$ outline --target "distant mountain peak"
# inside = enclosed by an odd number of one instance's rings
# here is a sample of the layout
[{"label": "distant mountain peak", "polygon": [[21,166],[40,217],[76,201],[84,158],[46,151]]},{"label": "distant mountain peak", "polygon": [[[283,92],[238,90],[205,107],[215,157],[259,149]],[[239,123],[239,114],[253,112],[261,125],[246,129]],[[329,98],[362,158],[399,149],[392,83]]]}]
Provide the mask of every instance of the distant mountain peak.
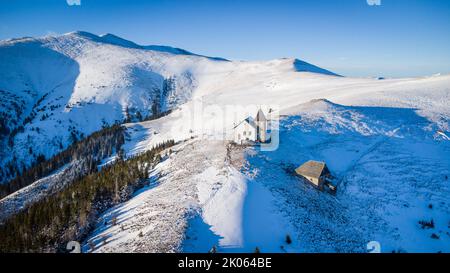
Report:
[{"label": "distant mountain peak", "polygon": [[92,33],[84,31],[73,31],[62,35],[65,36],[78,36],[84,38],[95,40],[99,38],[100,37]]},{"label": "distant mountain peak", "polygon": [[131,41],[125,39],[113,34],[108,33],[106,34],[100,35],[99,38],[104,42],[126,47],[138,48],[142,48],[143,47]]},{"label": "distant mountain peak", "polygon": [[229,61],[223,58],[217,57],[212,57],[196,54],[191,52],[184,49],[169,46],[157,45],[146,45],[144,46],[118,36],[114,34],[108,33],[100,35],[96,35],[89,32],[83,31],[73,31],[64,35],[73,35],[90,40],[100,43],[108,44],[130,48],[139,49],[149,50],[168,53],[178,55],[187,55],[203,57],[208,58],[213,60],[224,61]]},{"label": "distant mountain peak", "polygon": [[335,73],[306,62],[298,59],[294,59],[294,68],[299,72],[310,72],[328,75],[335,76],[342,76]]}]

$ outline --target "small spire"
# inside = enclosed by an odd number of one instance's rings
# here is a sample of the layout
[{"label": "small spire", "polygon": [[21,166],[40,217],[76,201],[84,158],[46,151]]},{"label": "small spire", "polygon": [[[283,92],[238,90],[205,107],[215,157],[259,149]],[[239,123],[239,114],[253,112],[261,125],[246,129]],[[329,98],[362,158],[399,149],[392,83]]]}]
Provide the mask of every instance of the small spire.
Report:
[{"label": "small spire", "polygon": [[267,120],[261,108],[258,111],[258,112],[256,116],[256,121],[265,121]]}]

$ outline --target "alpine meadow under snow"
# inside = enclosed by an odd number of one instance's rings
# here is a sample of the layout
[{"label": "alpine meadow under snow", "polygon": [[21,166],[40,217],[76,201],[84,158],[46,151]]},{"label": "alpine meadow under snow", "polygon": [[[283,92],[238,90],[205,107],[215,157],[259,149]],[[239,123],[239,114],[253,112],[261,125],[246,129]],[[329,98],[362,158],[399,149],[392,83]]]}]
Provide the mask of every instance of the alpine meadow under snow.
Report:
[{"label": "alpine meadow under snow", "polygon": [[[161,159],[148,173],[146,184],[120,203],[116,202],[96,215],[95,223],[81,236],[83,252],[251,252],[257,249],[262,252],[368,252],[367,243],[378,240],[383,252],[450,252],[450,75],[395,79],[345,77],[300,60],[287,58],[258,62],[236,61],[198,55],[185,50],[166,46],[142,46],[110,34],[99,36],[84,32],[74,32],[55,37],[11,39],[0,42],[0,182],[4,185],[31,167],[78,143],[93,133],[116,124],[125,124],[124,145],[95,153],[96,169],[139,155],[166,141],[174,140],[176,144],[160,153]],[[0,201],[0,222],[70,185],[79,176],[86,175],[81,157],[58,167]],[[276,108],[278,119],[279,147],[273,151],[265,151],[257,146],[238,146],[231,143],[234,125],[246,117],[244,112],[226,113],[227,106],[245,106]],[[325,161],[337,183],[337,192],[333,194],[315,189],[292,171],[308,160]],[[206,110],[196,116],[199,107]]]}]

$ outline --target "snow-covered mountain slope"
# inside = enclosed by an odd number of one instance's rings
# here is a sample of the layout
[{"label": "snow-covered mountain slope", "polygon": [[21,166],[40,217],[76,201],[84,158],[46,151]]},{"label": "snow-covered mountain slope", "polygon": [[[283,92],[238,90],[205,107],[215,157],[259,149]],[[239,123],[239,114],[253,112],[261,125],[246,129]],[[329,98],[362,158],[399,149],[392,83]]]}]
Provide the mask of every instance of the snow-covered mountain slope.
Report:
[{"label": "snow-covered mountain slope", "polygon": [[[99,220],[99,224],[85,247],[85,251],[104,252],[175,252],[181,250],[181,244],[184,237],[184,232],[188,225],[187,220],[194,215],[200,209],[197,188],[198,177],[207,169],[219,176],[218,180],[227,179],[225,174],[229,171],[224,161],[226,150],[223,142],[216,142],[205,145],[200,141],[189,141],[172,148],[172,153],[167,155],[164,161],[158,165],[151,175],[149,186],[135,193],[135,197],[128,202],[117,206],[104,214]],[[112,225],[110,219],[117,218],[117,225]],[[88,245],[96,245],[93,251]],[[239,174],[235,180],[239,181]],[[230,179],[229,184],[233,184]]]},{"label": "snow-covered mountain slope", "polygon": [[122,121],[128,116],[132,117],[145,116],[172,108],[189,100],[196,85],[195,70],[204,64],[225,62],[180,51],[157,47],[141,48],[111,35],[99,36],[82,32],[76,32],[57,37],[27,38],[4,41],[0,42],[0,79],[1,101],[0,110],[2,118],[1,131],[2,146],[1,153],[2,180],[14,175],[15,169],[3,167],[18,163],[21,171],[23,162],[26,166],[40,154],[50,156],[73,141],[99,129],[104,125]]},{"label": "snow-covered mountain slope", "polygon": [[[279,207],[296,226],[302,251],[311,252],[365,252],[369,241],[379,241],[383,252],[399,251],[416,252],[450,252],[449,202],[450,186],[448,176],[450,169],[450,142],[437,137],[434,123],[422,117],[413,109],[403,108],[348,106],[338,105],[325,100],[315,100],[291,109],[291,114],[280,121],[280,147],[274,152],[261,152],[250,149],[247,156],[250,167],[248,173],[257,173],[251,180],[271,189]],[[289,172],[309,160],[325,161],[337,181],[338,189],[336,196],[317,191]],[[419,221],[434,222],[434,228],[423,228]]]},{"label": "snow-covered mountain slope", "polygon": [[[264,251],[277,252],[292,252],[301,250],[296,242],[288,246],[284,241],[286,234],[296,235],[293,225],[275,210],[271,193],[261,185],[248,183],[246,177],[239,170],[243,163],[242,150],[233,148],[222,141],[209,141],[207,146],[203,140],[193,139],[177,145],[156,168],[151,174],[148,186],[138,191],[132,199],[109,210],[100,217],[96,228],[84,243],[83,251],[89,252],[207,252],[215,246],[219,252],[252,252],[257,247],[263,247]],[[139,138],[139,133],[130,139]],[[266,228],[260,229],[263,224]]]},{"label": "snow-covered mountain slope", "polygon": [[41,179],[37,180],[30,185],[19,190],[11,194],[0,200],[0,223],[1,223],[10,216],[28,207],[27,206],[45,198],[46,197],[59,191],[72,182],[75,178],[87,174],[81,167],[83,163],[76,161],[73,162],[68,164],[57,170],[53,173]]},{"label": "snow-covered mountain slope", "polygon": [[[211,103],[225,95],[257,92],[259,94],[276,91],[278,98],[292,78],[302,79],[310,77],[317,79],[332,73],[309,64],[293,59],[283,59],[266,62],[232,62],[219,58],[204,57],[179,49],[161,46],[142,46],[110,34],[99,36],[85,32],[74,32],[56,37],[26,38],[7,40],[0,42],[0,90],[2,98],[0,109],[2,120],[0,133],[2,144],[0,164],[3,182],[31,163],[40,154],[49,157],[76,139],[85,136],[107,124],[121,122],[127,118],[132,120],[176,107],[195,98],[214,98],[206,101]],[[288,88],[292,90],[302,85],[303,81]],[[302,76],[298,71],[306,72]]]}]

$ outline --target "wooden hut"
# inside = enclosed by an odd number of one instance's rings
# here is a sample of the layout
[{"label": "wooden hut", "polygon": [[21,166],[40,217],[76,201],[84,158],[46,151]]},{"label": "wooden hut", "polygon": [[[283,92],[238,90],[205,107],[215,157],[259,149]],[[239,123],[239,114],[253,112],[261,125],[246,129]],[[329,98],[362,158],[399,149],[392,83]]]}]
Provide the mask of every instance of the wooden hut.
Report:
[{"label": "wooden hut", "polygon": [[295,172],[307,180],[311,183],[318,188],[322,190],[325,184],[330,184],[327,182],[331,182],[332,177],[325,163],[311,160],[305,163],[296,169]]}]

